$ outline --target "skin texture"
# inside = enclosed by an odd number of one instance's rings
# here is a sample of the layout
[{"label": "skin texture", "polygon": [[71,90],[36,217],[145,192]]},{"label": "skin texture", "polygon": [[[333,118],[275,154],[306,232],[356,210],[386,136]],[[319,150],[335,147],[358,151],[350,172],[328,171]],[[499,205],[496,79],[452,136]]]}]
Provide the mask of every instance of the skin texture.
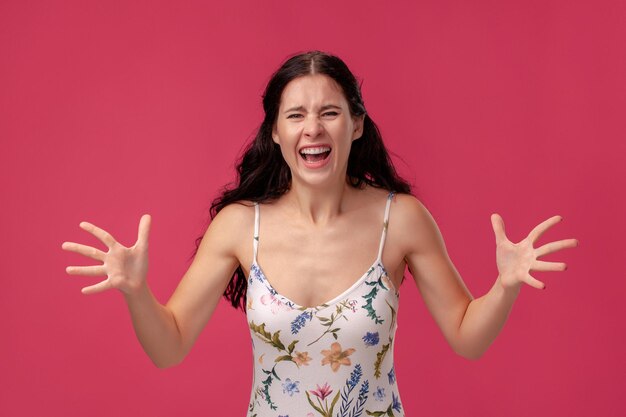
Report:
[{"label": "skin texture", "polygon": [[[363,118],[352,118],[343,92],[332,79],[323,75],[309,75],[292,80],[284,89],[273,135],[292,173],[292,185],[288,192],[272,204],[262,204],[258,261],[275,289],[301,306],[315,306],[335,297],[353,284],[376,259],[387,192],[367,186],[358,190],[346,185],[347,160],[352,142],[361,138]],[[107,232],[88,222],[82,222],[79,226],[99,239],[109,248],[107,252],[73,242],[64,242],[61,248],[84,255],[102,263],[94,266],[67,268],[67,274],[108,277],[99,283],[83,288],[83,293],[92,294],[117,288],[125,297],[137,336],[145,351],[157,366],[166,367],[181,363],[212,315],[235,269],[240,265],[247,275],[252,262],[254,207],[248,202],[226,206],[212,221],[205,234],[195,258],[167,303],[163,305],[156,300],[147,284],[148,262],[148,245],[151,217],[146,214],[140,220],[137,243],[129,248],[122,246]],[[469,359],[479,358],[500,332],[523,284],[539,289],[546,287],[529,274],[533,271],[564,271],[565,263],[538,261],[541,256],[578,245],[577,239],[558,240],[534,249],[533,243],[562,218],[554,215],[531,230],[528,236],[516,244],[506,238],[503,219],[495,213],[491,218],[496,244],[496,262],[499,273],[491,290],[480,298],[474,299],[448,256],[442,236],[434,219],[424,205],[414,196],[399,194],[392,199],[387,237],[382,261],[397,289],[407,266],[427,307],[448,343],[455,352]],[[321,169],[311,169],[304,165],[298,152],[303,146],[323,144],[331,147],[330,162]],[[329,103],[337,107],[321,109]]]}]

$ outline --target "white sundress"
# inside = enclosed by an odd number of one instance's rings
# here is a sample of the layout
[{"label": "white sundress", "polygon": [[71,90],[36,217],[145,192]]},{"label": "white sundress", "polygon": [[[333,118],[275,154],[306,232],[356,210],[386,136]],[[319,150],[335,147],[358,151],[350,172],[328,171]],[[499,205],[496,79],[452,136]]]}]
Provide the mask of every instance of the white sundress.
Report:
[{"label": "white sundress", "polygon": [[376,416],[403,417],[404,413],[395,376],[393,354],[399,296],[384,267],[381,258],[386,236],[392,192],[388,195],[383,221],[378,255],[373,264],[352,286],[336,297],[316,307],[302,307],[277,292],[272,286],[257,263],[257,253],[259,241],[259,205],[255,203],[254,255],[247,283],[246,314],[253,346],[254,375],[247,417],[345,417]]}]

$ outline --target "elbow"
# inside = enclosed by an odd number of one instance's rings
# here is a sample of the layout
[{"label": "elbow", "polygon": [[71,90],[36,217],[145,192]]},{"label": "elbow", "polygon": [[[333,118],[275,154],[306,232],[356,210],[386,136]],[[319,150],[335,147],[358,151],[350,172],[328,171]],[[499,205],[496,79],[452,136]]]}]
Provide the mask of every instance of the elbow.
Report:
[{"label": "elbow", "polygon": [[178,365],[183,361],[156,361],[154,360],[152,361],[155,366],[160,369],[165,369],[173,367]]},{"label": "elbow", "polygon": [[482,343],[475,343],[475,341],[462,336],[459,331],[459,334],[453,339],[449,341],[449,343],[455,353],[460,356],[466,359],[475,361],[481,358],[484,354],[489,346]]},{"label": "elbow", "polygon": [[471,349],[466,347],[458,346],[453,346],[453,351],[458,355],[466,359],[474,361],[480,359],[484,355],[485,351],[484,349]]},{"label": "elbow", "polygon": [[479,359],[484,355],[485,351],[486,350],[480,350],[462,349],[456,348],[458,349],[454,349],[455,353],[464,358],[470,360],[475,361]]},{"label": "elbow", "polygon": [[189,352],[189,348],[186,348],[180,344],[176,346],[170,346],[169,348],[163,349],[159,352],[154,352],[154,354],[149,354],[150,359],[156,367],[160,369],[164,369],[174,367],[182,363],[184,359]]},{"label": "elbow", "polygon": [[484,352],[474,353],[458,353],[457,351],[458,354],[466,359],[470,360],[475,361],[479,359],[483,356]]},{"label": "elbow", "polygon": [[179,356],[181,357],[159,358],[153,358],[151,357],[152,362],[157,368],[161,369],[165,369],[169,368],[174,367],[183,362],[184,356]]}]

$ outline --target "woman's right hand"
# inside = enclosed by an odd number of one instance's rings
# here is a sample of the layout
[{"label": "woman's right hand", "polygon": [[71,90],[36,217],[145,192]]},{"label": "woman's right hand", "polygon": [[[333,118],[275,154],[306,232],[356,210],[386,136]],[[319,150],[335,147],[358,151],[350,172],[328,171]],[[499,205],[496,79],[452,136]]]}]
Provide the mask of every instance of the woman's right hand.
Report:
[{"label": "woman's right hand", "polygon": [[81,222],[79,226],[96,237],[108,247],[108,252],[104,252],[96,248],[72,242],[66,242],[62,243],[62,249],[78,253],[103,263],[102,265],[84,266],[68,266],[65,271],[71,275],[98,276],[106,276],[106,279],[96,284],[82,288],[81,293],[86,294],[92,294],[115,288],[129,295],[142,290],[146,285],[146,279],[148,268],[148,239],[151,220],[151,216],[146,214],[141,217],[139,225],[138,238],[136,243],[128,248],[119,243],[107,232],[88,222]]}]

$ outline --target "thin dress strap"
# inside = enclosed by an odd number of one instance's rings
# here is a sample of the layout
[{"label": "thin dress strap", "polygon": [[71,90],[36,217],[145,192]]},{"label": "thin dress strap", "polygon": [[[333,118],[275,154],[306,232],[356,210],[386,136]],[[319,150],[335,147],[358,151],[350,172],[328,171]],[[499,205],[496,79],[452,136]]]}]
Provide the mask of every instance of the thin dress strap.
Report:
[{"label": "thin dress strap", "polygon": [[388,196],[384,215],[383,228],[382,234],[380,242],[377,260],[378,262],[382,262],[382,253],[384,245],[388,227],[389,213],[390,209],[390,205],[394,192],[390,192]]},{"label": "thin dress strap", "polygon": [[254,226],[253,245],[253,263],[256,264],[257,262],[257,257],[259,237],[259,219],[260,215],[259,214],[260,210],[258,202],[255,202],[255,222]]}]

